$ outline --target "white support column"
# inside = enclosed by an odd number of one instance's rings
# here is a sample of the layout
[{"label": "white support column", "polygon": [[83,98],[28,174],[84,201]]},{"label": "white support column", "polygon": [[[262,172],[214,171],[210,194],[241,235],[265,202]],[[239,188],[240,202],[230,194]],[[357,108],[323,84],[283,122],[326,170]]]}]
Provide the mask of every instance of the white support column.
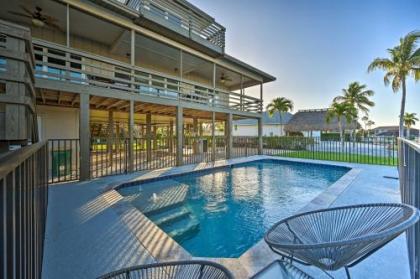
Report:
[{"label": "white support column", "polygon": [[228,113],[225,127],[226,145],[226,158],[229,159],[232,157],[233,138],[232,137],[232,127],[233,117],[232,113]]},{"label": "white support column", "polygon": [[176,108],[176,165],[179,166],[183,165],[183,135],[184,131],[183,126],[183,107],[178,105]]},{"label": "white support column", "polygon": [[183,52],[184,51],[180,50],[180,62],[179,66],[180,76],[179,74],[181,81],[183,78]]},{"label": "white support column", "polygon": [[69,47],[70,47],[70,9],[69,4],[66,4],[66,46]]},{"label": "white support column", "polygon": [[131,65],[134,66],[135,64],[135,30],[132,29],[131,32],[131,51],[130,55]]},{"label": "white support column", "polygon": [[90,131],[89,127],[90,115],[90,103],[89,105],[90,95],[88,94],[80,94],[80,100],[79,119],[80,123],[79,124],[80,151],[80,181],[90,180]]},{"label": "white support column", "polygon": [[212,106],[216,105],[215,104],[216,92],[216,65],[217,64],[213,63],[213,75],[212,79],[213,91]]},{"label": "white support column", "polygon": [[211,158],[212,161],[215,161],[216,157],[216,145],[215,128],[215,121],[216,123],[215,117],[215,113],[213,110],[212,114],[212,118],[211,133],[212,140]]},{"label": "white support column", "polygon": [[263,118],[261,117],[259,118],[258,119],[258,154],[261,155],[263,154],[263,120],[262,122]]},{"label": "white support column", "polygon": [[128,171],[133,173],[134,169],[134,121],[134,101],[130,99],[129,112],[129,124],[128,131],[129,135],[128,146]]},{"label": "white support column", "polygon": [[241,75],[240,91],[240,110],[243,111],[244,109],[243,101],[244,97],[243,79],[243,75]]},{"label": "white support column", "polygon": [[[135,66],[135,30],[132,29],[131,32],[131,47],[130,58],[131,66]],[[135,70],[133,69],[131,69],[131,85],[132,91],[135,91]]]},{"label": "white support column", "polygon": [[[263,133],[263,124],[262,119],[263,115],[260,116],[262,117],[258,119],[258,154],[261,155],[263,154],[263,137],[262,139]],[[260,111],[262,114],[264,110],[263,99],[263,84],[261,81],[260,88],[260,98],[261,102],[260,107]]]},{"label": "white support column", "polygon": [[260,88],[260,98],[261,102],[260,109],[261,113],[264,109],[263,106],[263,84],[261,81]]}]

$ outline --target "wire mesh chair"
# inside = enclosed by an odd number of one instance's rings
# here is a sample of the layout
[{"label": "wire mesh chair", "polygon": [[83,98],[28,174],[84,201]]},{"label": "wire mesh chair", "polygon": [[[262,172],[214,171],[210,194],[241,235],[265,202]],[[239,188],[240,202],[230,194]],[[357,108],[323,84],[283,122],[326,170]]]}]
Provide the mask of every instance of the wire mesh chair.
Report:
[{"label": "wire mesh chair", "polygon": [[419,220],[419,210],[409,205],[384,203],[382,204],[368,204],[331,208],[302,213],[282,220],[274,225],[265,235],[265,240],[272,250],[284,257],[302,264],[313,265],[323,270],[337,270],[344,267],[348,278],[350,278],[349,268],[357,264],[366,258],[412,226]]},{"label": "wire mesh chair", "polygon": [[161,263],[156,263],[132,267],[123,269],[109,273],[98,278],[99,279],[233,279],[232,275],[226,268],[219,264],[211,262],[205,261],[191,260],[193,261],[181,261]]}]

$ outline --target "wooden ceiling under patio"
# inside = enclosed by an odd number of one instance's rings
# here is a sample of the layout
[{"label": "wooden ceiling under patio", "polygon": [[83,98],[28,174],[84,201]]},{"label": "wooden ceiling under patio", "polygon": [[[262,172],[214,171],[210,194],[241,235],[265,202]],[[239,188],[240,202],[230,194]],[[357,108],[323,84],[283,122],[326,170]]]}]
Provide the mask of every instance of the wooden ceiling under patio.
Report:
[{"label": "wooden ceiling under patio", "polygon": [[[78,108],[80,104],[80,97],[78,93],[59,91],[44,89],[39,89],[37,92],[37,104],[41,105]],[[90,98],[90,108],[93,110],[103,110],[108,111],[110,110],[129,113],[129,101],[120,99],[92,95]],[[135,102],[135,114],[143,114],[150,113],[154,115],[170,116],[174,117],[176,113],[176,107],[150,103],[139,102]],[[195,118],[212,120],[212,112],[208,111],[184,108],[183,113],[185,118]],[[227,120],[227,114],[216,112],[215,116],[218,121]],[[240,118],[234,115],[234,119],[238,119]]]}]

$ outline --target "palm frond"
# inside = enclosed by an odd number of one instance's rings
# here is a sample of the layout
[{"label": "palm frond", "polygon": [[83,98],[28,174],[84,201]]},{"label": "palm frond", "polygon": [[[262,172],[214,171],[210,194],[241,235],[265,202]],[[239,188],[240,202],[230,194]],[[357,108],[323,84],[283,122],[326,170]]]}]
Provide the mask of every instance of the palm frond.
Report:
[{"label": "palm frond", "polygon": [[414,78],[416,82],[420,80],[420,69],[414,69]]},{"label": "palm frond", "polygon": [[398,92],[401,86],[402,82],[402,80],[400,76],[395,76],[392,82],[392,89],[395,93]]},{"label": "palm frond", "polygon": [[386,70],[391,70],[394,65],[394,63],[390,60],[386,58],[376,58],[368,67],[368,72],[371,72],[377,69]]},{"label": "palm frond", "polygon": [[391,72],[387,72],[384,77],[384,82],[385,86],[388,86],[390,83],[390,78],[391,78],[395,75]]},{"label": "palm frond", "polygon": [[270,117],[271,117],[277,112],[281,113],[280,114],[285,112],[292,111],[293,109],[293,102],[290,100],[286,98],[282,97],[279,97],[274,99],[266,106],[266,110],[268,111]]}]

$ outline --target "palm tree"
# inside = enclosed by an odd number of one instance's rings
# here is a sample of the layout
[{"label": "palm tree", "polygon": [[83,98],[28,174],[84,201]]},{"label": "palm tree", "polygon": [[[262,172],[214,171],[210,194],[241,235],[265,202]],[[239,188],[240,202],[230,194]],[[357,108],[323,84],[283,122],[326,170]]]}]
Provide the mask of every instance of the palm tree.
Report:
[{"label": "palm tree", "polygon": [[282,113],[285,113],[293,110],[293,102],[290,100],[286,98],[282,97],[279,97],[274,99],[266,106],[266,110],[267,110],[270,117],[274,117],[272,116],[277,112],[279,113],[280,121],[280,135],[282,135],[282,130],[281,126],[282,122]]},{"label": "palm tree", "polygon": [[376,104],[368,98],[374,96],[374,91],[365,89],[368,87],[364,84],[361,84],[357,82],[353,82],[348,85],[348,88],[342,90],[343,94],[342,96],[338,96],[334,98],[334,102],[347,102],[352,105],[358,110],[362,111],[366,116],[369,111],[369,107],[372,107]]},{"label": "palm tree", "polygon": [[[351,82],[348,86],[348,88],[342,89],[343,94],[342,96],[338,96],[334,98],[334,102],[346,102],[356,108],[356,110],[361,111],[367,116],[369,111],[369,107],[373,107],[375,103],[369,99],[374,95],[374,91],[366,89],[368,87],[364,84],[361,84],[357,82]],[[353,140],[353,144],[355,144],[355,130],[353,130],[352,133]]]},{"label": "palm tree", "polygon": [[377,58],[368,66],[368,72],[372,72],[373,70],[380,69],[386,71],[384,78],[384,83],[387,87],[391,83],[393,91],[396,93],[402,88],[402,95],[400,112],[399,131],[399,135],[403,137],[405,107],[406,97],[406,80],[409,75],[413,75],[415,81],[420,80],[420,48],[417,48],[417,41],[420,37],[420,31],[412,31],[404,37],[400,39],[400,44],[392,49],[388,49],[389,58]]},{"label": "palm tree", "polygon": [[343,119],[345,119],[346,123],[349,124],[357,118],[357,111],[355,107],[350,104],[346,102],[339,103],[337,102],[333,102],[333,103],[330,107],[327,112],[326,119],[327,123],[330,123],[333,118],[337,119],[338,123],[340,136],[341,146],[342,150],[344,150],[344,128],[342,124]]},{"label": "palm tree", "polygon": [[415,125],[417,120],[418,121],[420,120],[416,117],[416,113],[405,113],[404,116],[404,125],[408,128],[407,133],[407,138],[410,139],[410,133],[411,127]]},{"label": "palm tree", "polygon": [[369,133],[371,132],[369,132],[372,126],[375,125],[375,122],[371,120],[369,120],[366,122],[366,126],[368,131],[368,136],[369,138]]}]

